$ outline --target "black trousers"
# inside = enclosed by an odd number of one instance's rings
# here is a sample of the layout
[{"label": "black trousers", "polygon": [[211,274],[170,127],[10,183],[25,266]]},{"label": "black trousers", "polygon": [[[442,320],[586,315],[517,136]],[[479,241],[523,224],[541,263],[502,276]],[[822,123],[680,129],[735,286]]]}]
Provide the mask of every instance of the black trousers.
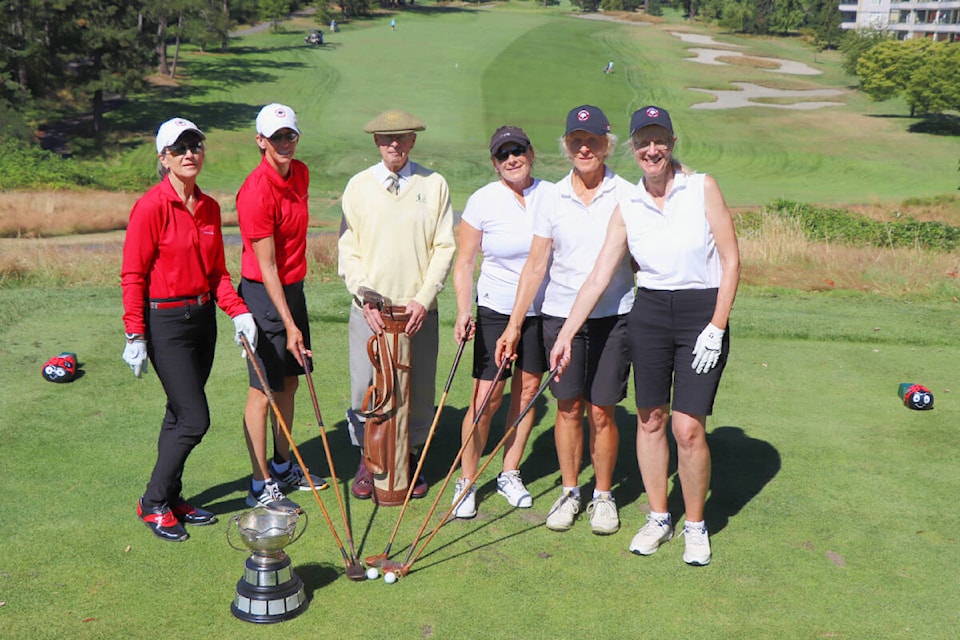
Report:
[{"label": "black trousers", "polygon": [[202,439],[210,426],[210,415],[204,388],[213,364],[217,333],[215,305],[212,301],[203,305],[176,309],[149,310],[147,322],[147,345],[149,358],[167,396],[166,409],[157,445],[157,460],[143,498],[146,508],[175,501],[181,495],[183,470],[188,455]]}]

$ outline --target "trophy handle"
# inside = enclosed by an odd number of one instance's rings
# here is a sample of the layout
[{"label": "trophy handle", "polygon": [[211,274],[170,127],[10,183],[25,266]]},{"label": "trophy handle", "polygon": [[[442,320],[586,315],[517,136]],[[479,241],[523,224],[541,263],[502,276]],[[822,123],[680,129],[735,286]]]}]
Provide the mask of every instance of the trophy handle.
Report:
[{"label": "trophy handle", "polygon": [[244,552],[248,551],[248,549],[236,546],[232,541],[230,535],[231,530],[235,526],[239,529],[239,523],[240,513],[231,517],[228,523],[226,531],[226,535],[227,541],[229,546],[235,550],[239,551]]},{"label": "trophy handle", "polygon": [[303,511],[298,519],[298,524],[301,518],[304,523],[300,530],[296,535],[290,542],[291,545],[298,540],[303,534],[307,530],[308,520],[307,512]]}]

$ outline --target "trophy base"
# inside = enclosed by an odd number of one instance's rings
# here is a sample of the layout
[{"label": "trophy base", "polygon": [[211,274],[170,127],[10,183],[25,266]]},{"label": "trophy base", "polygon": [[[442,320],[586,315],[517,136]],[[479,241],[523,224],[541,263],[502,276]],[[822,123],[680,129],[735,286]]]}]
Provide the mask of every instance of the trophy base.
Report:
[{"label": "trophy base", "polygon": [[244,576],[237,584],[235,597],[231,607],[232,614],[239,619],[249,622],[263,624],[274,623],[292,619],[307,609],[308,604],[302,580],[290,568],[289,558],[284,553],[280,562],[263,564],[262,559],[252,557],[248,559]]}]

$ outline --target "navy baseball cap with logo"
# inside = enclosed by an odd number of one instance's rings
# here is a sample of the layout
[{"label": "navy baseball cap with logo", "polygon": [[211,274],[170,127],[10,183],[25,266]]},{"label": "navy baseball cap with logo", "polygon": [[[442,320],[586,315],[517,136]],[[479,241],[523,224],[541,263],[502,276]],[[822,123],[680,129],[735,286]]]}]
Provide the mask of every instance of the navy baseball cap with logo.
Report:
[{"label": "navy baseball cap with logo", "polygon": [[670,116],[668,112],[664,109],[651,105],[639,109],[632,114],[630,125],[630,135],[632,136],[638,130],[644,127],[652,125],[657,125],[662,127],[668,131],[672,136],[674,132]]},{"label": "navy baseball cap with logo", "polygon": [[582,105],[571,110],[568,114],[566,122],[566,129],[565,136],[574,131],[585,131],[597,135],[603,136],[610,132],[610,125],[608,119],[600,108],[592,105]]}]

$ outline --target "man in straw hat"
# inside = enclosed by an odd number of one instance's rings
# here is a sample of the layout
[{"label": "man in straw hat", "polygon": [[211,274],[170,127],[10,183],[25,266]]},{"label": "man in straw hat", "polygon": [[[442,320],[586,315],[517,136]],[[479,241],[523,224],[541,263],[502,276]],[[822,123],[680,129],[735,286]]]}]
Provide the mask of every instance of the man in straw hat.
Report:
[{"label": "man in straw hat", "polygon": [[[402,111],[389,109],[365,125],[364,132],[372,134],[382,160],[352,177],[343,193],[338,270],[353,298],[349,323],[351,390],[351,406],[347,413],[352,443],[364,449],[351,491],[359,499],[371,498],[375,490],[380,504],[398,504],[397,497],[405,494],[410,482],[416,483],[411,496],[419,498],[427,494],[428,486],[423,478],[411,478],[416,451],[426,440],[434,412],[437,359],[439,345],[437,299],[451,268],[455,250],[452,210],[448,186],[443,177],[409,160],[418,132],[426,129],[421,119]],[[395,465],[389,469],[377,468],[375,453],[370,450],[368,428],[380,420],[366,420],[383,391],[370,394],[365,407],[364,397],[379,375],[367,350],[371,337],[387,335],[392,339],[380,343],[397,361],[396,424],[391,427],[391,442],[380,444]],[[380,363],[388,354],[380,353]]]}]

